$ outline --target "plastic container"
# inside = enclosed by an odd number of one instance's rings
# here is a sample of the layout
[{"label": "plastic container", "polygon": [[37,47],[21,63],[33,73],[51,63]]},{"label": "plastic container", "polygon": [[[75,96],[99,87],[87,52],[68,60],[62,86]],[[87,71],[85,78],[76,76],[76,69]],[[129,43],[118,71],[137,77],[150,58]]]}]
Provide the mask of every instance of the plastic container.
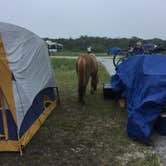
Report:
[{"label": "plastic container", "polygon": [[162,113],[161,114],[157,120],[155,126],[156,129],[160,135],[165,136],[166,136],[166,112]]},{"label": "plastic container", "polygon": [[108,99],[113,100],[117,98],[117,93],[113,91],[112,90],[111,85],[109,84],[105,84],[104,82],[103,87],[103,93],[104,99]]}]

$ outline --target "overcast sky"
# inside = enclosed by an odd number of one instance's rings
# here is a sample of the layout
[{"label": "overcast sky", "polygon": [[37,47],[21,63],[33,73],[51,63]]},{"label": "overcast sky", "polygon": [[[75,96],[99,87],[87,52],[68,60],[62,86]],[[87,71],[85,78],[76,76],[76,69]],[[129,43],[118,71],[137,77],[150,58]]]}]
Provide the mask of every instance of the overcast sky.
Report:
[{"label": "overcast sky", "polygon": [[67,38],[71,37],[76,38],[82,35],[94,36],[111,37],[113,38],[118,37],[130,37],[135,36],[145,38],[145,39],[150,38],[158,37],[159,38],[166,39],[166,0],[0,0],[1,4],[0,17],[0,21],[16,24],[20,26],[24,27],[36,33],[41,37],[47,37],[60,38],[62,37]]}]

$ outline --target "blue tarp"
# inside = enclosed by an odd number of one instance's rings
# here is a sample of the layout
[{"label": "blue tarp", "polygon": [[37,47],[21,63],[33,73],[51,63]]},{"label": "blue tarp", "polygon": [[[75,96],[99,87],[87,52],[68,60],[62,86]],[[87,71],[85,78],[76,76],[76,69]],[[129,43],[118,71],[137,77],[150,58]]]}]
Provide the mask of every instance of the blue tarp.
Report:
[{"label": "blue tarp", "polygon": [[117,47],[112,47],[114,48],[109,48],[108,50],[108,54],[117,54],[120,50],[121,52],[121,48]]},{"label": "blue tarp", "polygon": [[123,93],[126,97],[127,101],[128,119],[127,129],[129,137],[139,140],[144,143],[147,144],[156,120],[162,111],[162,107],[166,104],[166,56],[160,55],[136,55],[129,58],[123,62],[117,67],[115,75],[111,77],[111,85],[114,91],[118,91]]}]

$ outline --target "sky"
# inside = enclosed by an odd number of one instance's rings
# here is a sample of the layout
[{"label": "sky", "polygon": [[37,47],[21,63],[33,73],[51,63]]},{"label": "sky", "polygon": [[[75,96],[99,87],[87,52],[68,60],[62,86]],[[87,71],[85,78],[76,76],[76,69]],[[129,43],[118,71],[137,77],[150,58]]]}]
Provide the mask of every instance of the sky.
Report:
[{"label": "sky", "polygon": [[41,37],[60,38],[77,38],[82,35],[115,38],[130,37],[135,36],[146,39],[155,38],[159,38],[166,39],[166,0],[0,0],[1,4],[0,17],[0,21],[15,24],[23,27],[32,31],[37,34]]}]

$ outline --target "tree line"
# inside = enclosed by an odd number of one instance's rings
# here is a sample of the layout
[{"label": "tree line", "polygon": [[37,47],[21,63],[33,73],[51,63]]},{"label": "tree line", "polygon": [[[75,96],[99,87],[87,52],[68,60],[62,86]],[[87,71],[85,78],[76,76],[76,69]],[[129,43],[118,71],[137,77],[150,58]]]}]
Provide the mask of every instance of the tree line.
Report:
[{"label": "tree line", "polygon": [[75,39],[71,38],[65,39],[67,38],[60,38],[56,39],[48,38],[44,38],[44,40],[50,40],[53,42],[57,42],[63,44],[64,47],[62,48],[66,51],[84,51],[88,48],[87,47],[91,46],[94,52],[107,52],[108,48],[115,47],[126,48],[130,45],[135,45],[136,43],[136,42],[140,41],[143,43],[150,43],[159,44],[166,48],[166,40],[158,39],[160,38],[146,39],[147,40],[136,37],[128,38],[115,38],[99,37],[81,36],[80,37]]}]

